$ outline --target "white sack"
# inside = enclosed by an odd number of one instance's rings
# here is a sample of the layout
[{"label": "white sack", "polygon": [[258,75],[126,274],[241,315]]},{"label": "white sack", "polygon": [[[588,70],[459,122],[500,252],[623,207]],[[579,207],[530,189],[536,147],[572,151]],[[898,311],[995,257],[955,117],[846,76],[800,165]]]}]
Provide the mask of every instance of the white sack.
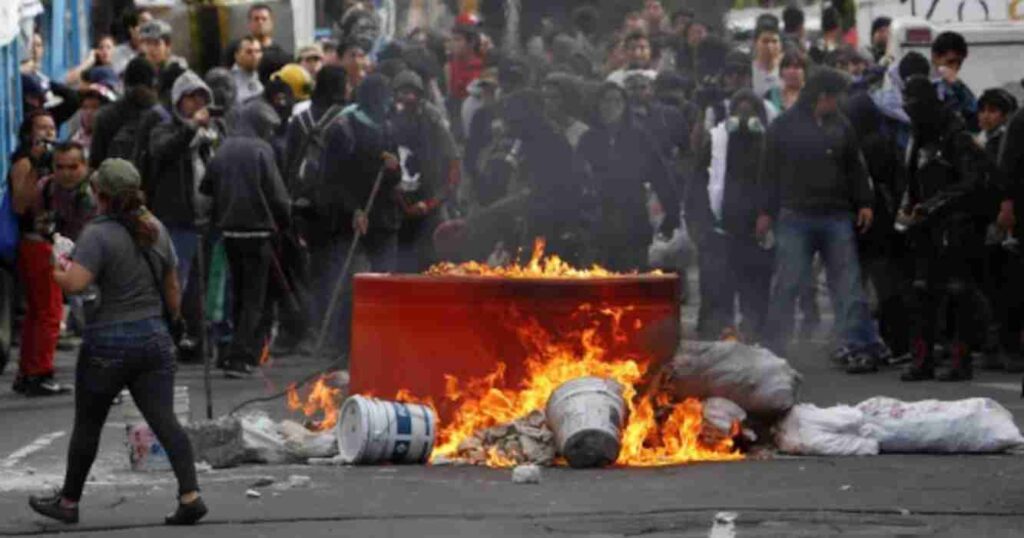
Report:
[{"label": "white sack", "polygon": [[811,404],[800,404],[793,407],[788,414],[775,428],[775,442],[779,449],[785,453],[801,455],[846,456],[859,456],[876,455],[880,452],[878,440],[863,437],[860,432],[864,424],[864,415],[859,409],[847,406],[837,406],[829,408],[820,408]]},{"label": "white sack", "polygon": [[1015,424],[1011,412],[990,398],[975,398],[956,401],[929,400],[917,402],[905,402],[885,397],[875,397],[860,403],[857,408],[864,413],[865,423],[862,434],[878,441],[883,452],[993,453],[1001,452],[1024,443],[1021,433]]}]

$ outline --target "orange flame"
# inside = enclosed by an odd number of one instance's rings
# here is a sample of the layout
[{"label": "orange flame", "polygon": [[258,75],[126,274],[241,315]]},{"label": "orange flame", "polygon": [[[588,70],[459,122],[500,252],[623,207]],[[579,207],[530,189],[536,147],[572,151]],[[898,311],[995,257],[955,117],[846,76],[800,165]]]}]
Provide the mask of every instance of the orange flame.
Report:
[{"label": "orange flame", "polygon": [[[430,276],[470,276],[512,278],[556,278],[563,279],[608,278],[627,276],[623,274],[613,272],[595,264],[589,269],[577,269],[556,255],[544,256],[546,242],[544,238],[536,238],[530,261],[524,265],[517,263],[499,267],[492,267],[484,263],[472,261],[459,264],[444,262],[434,265],[425,273]],[[650,274],[661,274],[656,271]]]},{"label": "orange flame", "polygon": [[334,427],[338,420],[342,389],[332,386],[328,382],[331,377],[327,374],[323,374],[315,381],[304,401],[300,398],[297,387],[293,384],[288,387],[286,396],[289,409],[293,411],[300,411],[310,420],[308,427],[315,431],[326,431]]},{"label": "orange flame", "polygon": [[[514,325],[519,338],[528,351],[526,376],[518,389],[503,389],[505,365],[500,363],[490,375],[463,382],[447,375],[446,398],[458,406],[453,421],[440,429],[434,457],[457,459],[460,445],[479,430],[510,422],[535,410],[544,409],[551,393],[564,382],[583,376],[594,376],[613,379],[622,385],[629,416],[622,435],[622,447],[616,464],[626,466],[652,466],[678,464],[696,461],[729,461],[743,458],[728,438],[706,447],[699,439],[703,425],[702,404],[692,398],[674,405],[666,393],[640,394],[638,386],[647,378],[649,359],[638,357],[613,357],[610,350],[617,342],[629,338],[622,324],[624,309],[596,309],[584,304],[572,319],[581,328],[564,332],[548,331],[533,319],[517,320]],[[488,453],[487,466],[508,467],[516,463],[493,448]],[[403,401],[417,401],[406,391],[402,392]]]}]

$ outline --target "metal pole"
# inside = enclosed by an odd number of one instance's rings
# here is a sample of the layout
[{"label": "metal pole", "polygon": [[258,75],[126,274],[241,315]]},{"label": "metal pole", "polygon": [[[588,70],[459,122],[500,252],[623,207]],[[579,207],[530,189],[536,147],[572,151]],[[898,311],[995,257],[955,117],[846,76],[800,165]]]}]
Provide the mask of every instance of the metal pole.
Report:
[{"label": "metal pole", "polygon": [[206,402],[206,418],[212,420],[213,414],[211,368],[211,359],[209,351],[208,340],[209,327],[206,312],[206,303],[205,299],[207,270],[205,261],[206,235],[200,231],[199,238],[199,245],[196,251],[196,261],[198,276],[196,283],[199,299],[200,322],[199,351],[204,363],[204,387]]}]

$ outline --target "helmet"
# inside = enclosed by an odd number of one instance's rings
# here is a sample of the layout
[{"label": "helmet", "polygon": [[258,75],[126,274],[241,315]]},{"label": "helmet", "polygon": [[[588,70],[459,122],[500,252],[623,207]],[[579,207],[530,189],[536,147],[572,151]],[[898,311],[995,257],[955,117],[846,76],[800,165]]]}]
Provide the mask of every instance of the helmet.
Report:
[{"label": "helmet", "polygon": [[271,80],[279,80],[285,83],[291,88],[296,100],[305,100],[310,98],[313,91],[314,81],[311,75],[303,68],[297,64],[287,64],[282,68],[271,76]]}]

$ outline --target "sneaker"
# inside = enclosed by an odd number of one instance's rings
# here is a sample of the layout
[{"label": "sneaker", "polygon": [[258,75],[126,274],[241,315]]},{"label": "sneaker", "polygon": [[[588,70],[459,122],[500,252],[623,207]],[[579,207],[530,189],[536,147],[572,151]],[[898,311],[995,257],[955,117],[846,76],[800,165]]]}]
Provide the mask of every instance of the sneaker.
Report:
[{"label": "sneaker", "polygon": [[56,396],[70,394],[72,391],[71,387],[62,385],[49,376],[34,377],[26,378],[23,395],[30,397],[37,397]]},{"label": "sneaker", "polygon": [[31,496],[29,500],[29,505],[36,513],[67,524],[76,524],[79,520],[79,512],[78,507],[70,508],[61,505],[61,496],[59,492],[54,492],[51,496],[45,497]]},{"label": "sneaker", "polygon": [[891,366],[906,364],[911,362],[913,358],[912,353],[908,352],[898,355],[894,355],[889,359],[888,364]]},{"label": "sneaker", "polygon": [[239,362],[229,362],[223,370],[226,379],[245,379],[251,377],[253,374],[253,368],[247,364]]},{"label": "sneaker", "polygon": [[187,504],[179,503],[175,512],[165,517],[165,524],[172,526],[183,526],[194,525],[208,513],[208,509],[201,498],[198,498],[192,502]]},{"label": "sneaker", "polygon": [[846,367],[853,356],[855,352],[849,347],[844,345],[835,349],[830,356],[830,360],[837,366]]},{"label": "sneaker", "polygon": [[851,355],[848,360],[845,369],[847,374],[858,374],[873,373],[878,371],[878,362],[874,355],[865,350]]},{"label": "sneaker", "polygon": [[881,342],[877,342],[870,345],[864,350],[874,358],[876,364],[889,364],[893,359],[893,353],[887,345]]}]

